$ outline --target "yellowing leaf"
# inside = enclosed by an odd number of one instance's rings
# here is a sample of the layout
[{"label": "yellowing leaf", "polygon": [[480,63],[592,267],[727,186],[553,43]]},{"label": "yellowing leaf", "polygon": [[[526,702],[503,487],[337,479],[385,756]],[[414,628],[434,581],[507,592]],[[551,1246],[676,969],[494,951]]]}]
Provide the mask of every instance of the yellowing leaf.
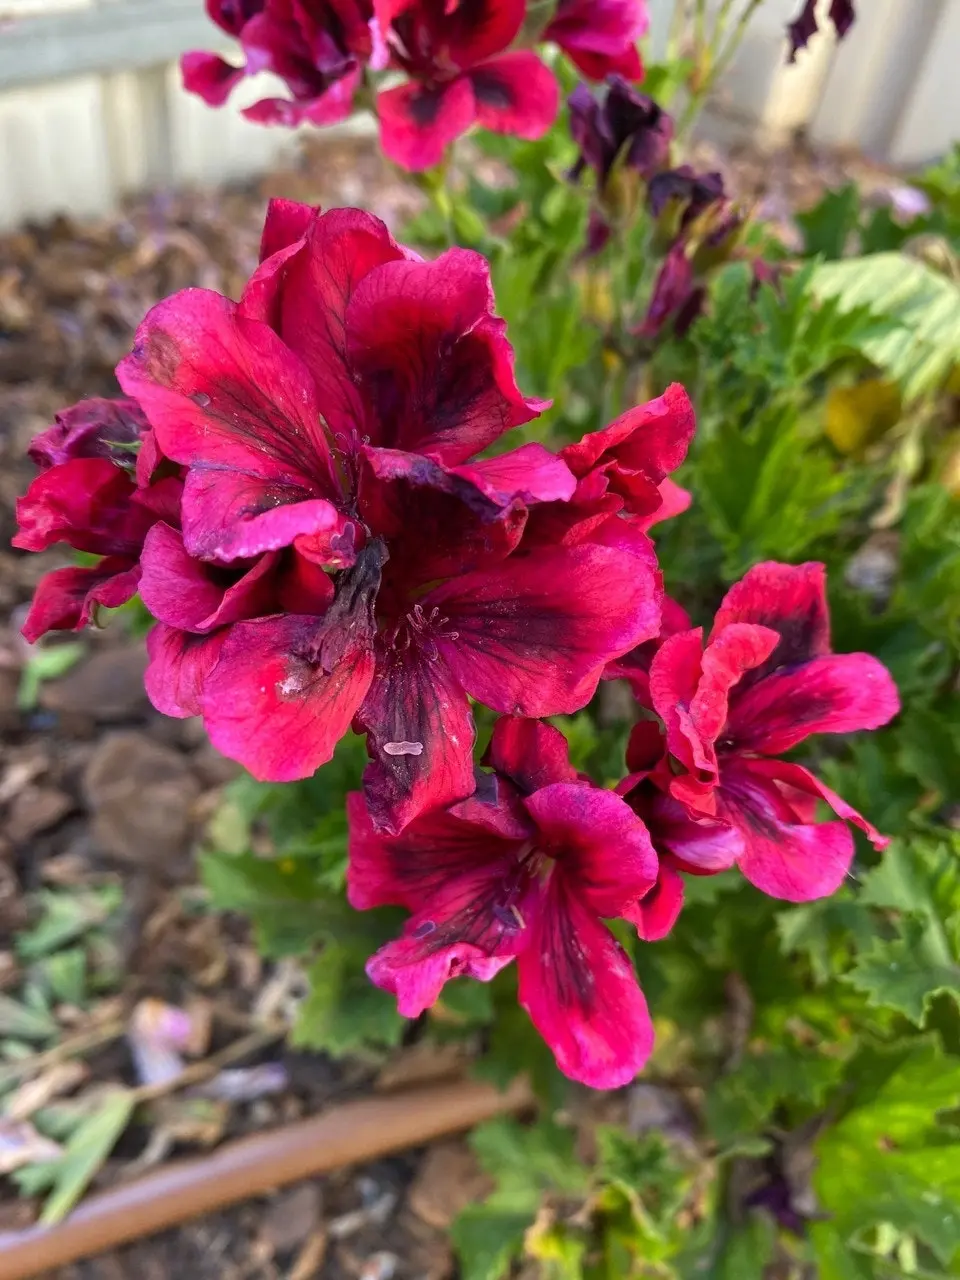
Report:
[{"label": "yellowing leaf", "polygon": [[899,421],[901,410],[901,396],[895,383],[882,379],[871,379],[853,386],[833,388],[828,395],[825,407],[824,431],[834,446],[843,454],[854,454],[879,438]]}]

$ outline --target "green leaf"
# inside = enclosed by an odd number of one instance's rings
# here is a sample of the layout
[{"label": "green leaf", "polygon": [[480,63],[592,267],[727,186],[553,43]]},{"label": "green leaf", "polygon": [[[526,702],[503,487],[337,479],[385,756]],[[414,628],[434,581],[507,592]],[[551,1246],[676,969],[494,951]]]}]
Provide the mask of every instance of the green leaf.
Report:
[{"label": "green leaf", "polygon": [[365,973],[362,954],[355,948],[345,948],[334,941],[328,941],[308,971],[310,989],[290,1034],[290,1042],[294,1047],[320,1049],[334,1057],[339,1057],[368,1048],[398,1045],[407,1022],[397,1013],[395,997],[373,985]]},{"label": "green leaf", "polygon": [[48,1226],[58,1222],[71,1211],[107,1159],[130,1120],[135,1104],[133,1092],[126,1090],[116,1090],[100,1108],[75,1130],[68,1142],[63,1156],[49,1165],[53,1190],[45,1203],[40,1219],[41,1224]]},{"label": "green leaf", "polygon": [[25,712],[36,707],[40,688],[43,682],[57,678],[67,673],[86,653],[86,646],[78,642],[70,642],[39,649],[33,654],[23,669],[17,699],[18,707]]},{"label": "green leaf", "polygon": [[875,934],[869,913],[860,902],[838,896],[792,907],[779,913],[776,918],[781,950],[785,954],[806,954],[814,980],[821,987],[846,967],[845,961],[853,950],[870,944]]},{"label": "green leaf", "polygon": [[35,901],[40,910],[39,920],[34,927],[18,935],[16,942],[17,953],[25,960],[35,960],[48,955],[102,924],[122,905],[123,891],[119,885],[111,884],[89,891],[42,891],[35,896]]},{"label": "green leaf", "polygon": [[52,1015],[45,1010],[31,1008],[0,992],[0,1039],[10,1038],[34,1042],[42,1042],[56,1035],[59,1029],[56,1021]]},{"label": "green leaf", "polygon": [[584,1192],[588,1183],[588,1172],[575,1156],[575,1132],[546,1120],[526,1127],[513,1120],[503,1119],[491,1121],[478,1127],[471,1136],[470,1142],[483,1167],[497,1182],[500,1195],[515,1204],[535,1207],[543,1191],[570,1193]]},{"label": "green leaf", "polygon": [[846,1075],[845,1113],[816,1140],[815,1149],[818,1161],[814,1177],[815,1192],[830,1221],[813,1224],[812,1233],[823,1280],[842,1280],[872,1274],[845,1260],[856,1240],[877,1223],[889,1223],[922,1239],[944,1264],[950,1261],[960,1244],[960,1149],[956,1130],[937,1122],[937,1113],[955,1109],[960,1101],[960,1072],[956,1059],[947,1058],[932,1040],[918,1040],[886,1051],[865,1048],[849,1062]]},{"label": "green leaf", "polygon": [[899,253],[883,253],[819,265],[813,277],[812,290],[821,299],[834,299],[846,313],[867,307],[874,316],[892,322],[888,332],[868,338],[860,347],[865,357],[900,383],[908,400],[939,390],[953,368],[960,362],[960,283],[935,271],[924,262]]},{"label": "green leaf", "polygon": [[494,1196],[484,1204],[469,1206],[459,1214],[451,1226],[450,1237],[460,1262],[462,1280],[501,1280],[509,1273],[512,1262],[522,1251],[525,1232],[531,1223],[533,1214],[521,1210],[514,1210]]},{"label": "green leaf", "polygon": [[822,256],[828,259],[839,259],[843,257],[849,239],[858,222],[860,203],[859,191],[855,183],[849,183],[836,190],[828,191],[813,208],[793,215],[804,236],[804,254],[808,257]]},{"label": "green leaf", "polygon": [[929,1007],[935,996],[946,993],[960,1005],[960,965],[938,961],[936,944],[931,945],[930,928],[920,920],[908,918],[901,923],[899,937],[887,940],[876,939],[872,950],[860,956],[845,980],[866,995],[871,1006],[889,1008],[901,1013],[919,1026],[924,1025]]}]

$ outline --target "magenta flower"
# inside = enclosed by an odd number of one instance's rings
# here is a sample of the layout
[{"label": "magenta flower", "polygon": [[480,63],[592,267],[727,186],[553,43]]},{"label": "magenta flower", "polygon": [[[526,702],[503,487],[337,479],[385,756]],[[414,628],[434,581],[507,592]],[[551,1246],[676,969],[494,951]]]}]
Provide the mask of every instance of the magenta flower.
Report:
[{"label": "magenta flower", "polygon": [[[855,849],[848,822],[858,825],[878,848],[887,843],[872,826],[804,767],[775,758],[817,732],[844,733],[883,726],[900,710],[897,691],[886,668],[870,654],[831,654],[823,567],[815,563],[795,567],[766,562],[754,567],[725,596],[705,647],[698,629],[666,637],[649,667],[650,706],[663,721],[670,760],[658,772],[657,783],[696,820],[719,820],[735,830],[737,841],[736,861],[746,877],[766,894],[792,901],[807,901],[833,893],[844,880]],[[635,730],[634,763],[651,757],[647,724]],[[814,810],[821,799],[832,808],[838,820],[817,823]]]},{"label": "magenta flower", "polygon": [[620,75],[612,75],[607,78],[606,90],[599,100],[585,84],[578,85],[570,96],[571,133],[581,152],[572,176],[576,177],[586,168],[592,169],[596,176],[598,190],[602,194],[616,165],[635,172],[647,182],[668,163],[674,128],[672,118],[650,98],[638,92]]},{"label": "magenta flower", "polygon": [[607,663],[658,632],[660,591],[652,549],[642,532],[588,526],[557,547],[525,534],[532,511],[568,502],[578,484],[568,465],[535,443],[483,462],[469,460],[509,428],[535,417],[542,405],[519,394],[503,323],[494,314],[487,264],[479,255],[454,248],[431,264],[413,259],[373,216],[345,209],[325,214],[275,201],[265,226],[263,262],[236,305],[207,290],[186,290],[153,308],[117,376],[146,412],[162,455],[185,470],[181,517],[151,531],[142,556],[142,597],[160,624],[151,637],[148,690],[158,708],[170,714],[203,714],[213,744],[264,780],[305,778],[326,761],[352,721],[367,734],[373,760],[364,782],[377,826],[397,830],[423,810],[461,800],[474,790],[470,696],[498,711],[540,716],[572,712],[588,702]]},{"label": "magenta flower", "polygon": [[526,0],[376,0],[376,13],[395,64],[409,75],[406,83],[378,94],[377,103],[383,149],[392,160],[409,170],[423,170],[440,163],[447,146],[474,125],[532,140],[542,136],[556,118],[560,92],[552,74],[532,50],[507,51],[520,32],[525,16]]},{"label": "magenta flower", "polygon": [[[790,46],[788,56],[789,63],[794,62],[799,51],[807,46],[808,42],[818,32],[817,5],[816,0],[803,0],[803,5],[799,15],[786,26]],[[838,39],[843,39],[852,27],[856,17],[853,0],[831,0],[829,17],[835,28]]]},{"label": "magenta flower", "polygon": [[646,0],[559,0],[556,14],[544,33],[544,38],[556,42],[584,75],[599,82],[614,73],[632,82],[643,79],[643,65],[636,47],[649,25]]},{"label": "magenta flower", "polygon": [[529,546],[536,542],[544,545],[573,544],[588,537],[633,542],[639,555],[652,551],[646,532],[659,521],[686,509],[690,495],[667,478],[684,460],[695,429],[694,411],[688,395],[680,384],[671,384],[662,395],[621,415],[614,423],[562,449],[559,455],[578,481],[570,501],[545,503],[532,512],[524,539]]},{"label": "magenta flower", "polygon": [[650,1054],[654,1032],[630,961],[601,920],[625,915],[656,881],[657,861],[644,826],[620,797],[579,780],[570,764],[563,735],[548,725],[510,717],[497,723],[486,760],[497,772],[484,780],[475,798],[420,818],[397,837],[377,834],[361,795],[348,797],[350,826],[348,899],[358,909],[397,904],[412,912],[400,938],[382,947],[367,964],[371,981],[396,995],[400,1014],[414,1018],[435,1003],[448,979],[466,975],[487,982],[514,958],[518,962],[519,1000],[554,1053],[562,1072],[595,1088],[615,1088],[632,1081]]},{"label": "magenta flower", "polygon": [[180,482],[171,477],[150,489],[139,490],[132,476],[134,461],[128,446],[138,444],[148,427],[135,401],[91,399],[58,414],[54,425],[34,438],[28,453],[42,470],[17,504],[18,531],[12,545],[30,551],[42,551],[61,541],[75,549],[103,557],[96,566],[67,567],[51,571],[41,579],[23,629],[24,638],[33,643],[50,630],[80,629],[92,622],[98,606],[116,608],[136,594],[139,577],[138,559],[148,530],[162,516],[176,508]]},{"label": "magenta flower", "polygon": [[[242,112],[249,119],[260,123],[293,126],[306,122],[325,125],[348,117],[365,63],[377,60],[376,37],[372,0],[207,0],[207,11],[218,27],[239,40],[246,60],[244,66],[236,66],[213,54],[194,51],[183,56],[181,66],[185,87],[212,105],[221,106],[241,79],[265,70],[283,80],[292,97],[264,99]],[[381,63],[386,53],[380,49]]]}]

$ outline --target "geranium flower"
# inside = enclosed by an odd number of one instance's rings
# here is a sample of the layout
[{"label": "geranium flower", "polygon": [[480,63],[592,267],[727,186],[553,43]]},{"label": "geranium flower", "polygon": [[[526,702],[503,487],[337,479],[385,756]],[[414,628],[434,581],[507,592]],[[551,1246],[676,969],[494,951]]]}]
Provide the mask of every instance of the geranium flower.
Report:
[{"label": "geranium flower", "polygon": [[611,74],[617,74],[632,82],[643,79],[643,65],[636,46],[647,30],[649,22],[646,0],[559,0],[555,16],[544,33],[544,38],[556,42],[584,75],[591,79],[601,80]]},{"label": "geranium flower", "polygon": [[507,51],[522,29],[527,0],[376,0],[376,13],[395,64],[407,73],[409,82],[380,93],[377,99],[383,149],[392,160],[409,170],[423,170],[439,164],[447,147],[474,124],[527,139],[540,138],[552,124],[559,108],[559,89],[551,72],[531,50]]},{"label": "geranium flower", "polygon": [[42,470],[16,505],[19,530],[12,545],[30,551],[42,551],[61,541],[75,549],[103,557],[97,565],[60,568],[45,575],[39,583],[22,633],[32,643],[51,630],[80,629],[91,623],[98,606],[116,608],[135,595],[139,578],[138,559],[148,530],[162,515],[175,507],[180,485],[171,477],[151,489],[139,490],[133,476],[134,462],[129,446],[139,443],[148,425],[135,401],[91,399],[58,414],[54,425],[34,438],[28,453]]},{"label": "geranium flower", "polygon": [[662,395],[627,411],[608,426],[560,450],[560,457],[576,478],[576,489],[569,501],[544,503],[531,512],[524,540],[525,545],[571,545],[588,538],[627,542],[633,540],[639,549],[650,547],[645,533],[658,522],[687,508],[691,496],[667,477],[683,462],[695,429],[695,414],[688,395],[680,384],[671,384]]},{"label": "geranium flower", "polygon": [[399,939],[382,947],[367,965],[371,981],[396,995],[400,1014],[414,1018],[435,1003],[448,979],[465,975],[487,982],[514,958],[518,963],[519,999],[566,1075],[597,1088],[614,1088],[632,1081],[650,1054],[654,1032],[630,961],[601,920],[622,916],[655,882],[657,861],[645,828],[620,797],[577,779],[561,733],[547,725],[510,717],[497,723],[487,758],[496,773],[483,779],[476,797],[448,810],[424,815],[397,837],[377,834],[361,795],[348,796],[349,833],[348,900],[358,909],[397,904],[412,912]]},{"label": "geranium flower", "polygon": [[[797,17],[786,26],[790,45],[788,59],[790,63],[794,62],[800,49],[806,48],[809,41],[818,31],[817,8],[817,0],[804,0],[802,8]],[[838,40],[844,38],[853,25],[856,17],[853,0],[831,0],[829,15],[837,34]]]},{"label": "geranium flower", "polygon": [[220,28],[239,40],[246,60],[244,66],[236,66],[213,54],[194,51],[183,56],[181,65],[185,89],[200,96],[211,105],[221,106],[241,79],[265,70],[282,79],[292,97],[265,99],[244,110],[243,115],[255,122],[293,126],[303,123],[324,124],[342,120],[350,114],[364,64],[374,62],[384,65],[385,51],[377,46],[372,0],[207,0],[207,13]]},{"label": "geranium flower", "polygon": [[[790,566],[766,562],[754,567],[725,596],[705,647],[699,629],[667,636],[652,661],[649,676],[650,705],[663,721],[670,760],[657,782],[696,819],[718,819],[735,829],[740,845],[735,859],[744,875],[766,894],[792,901],[805,901],[832,894],[844,880],[855,846],[847,822],[857,825],[879,849],[888,841],[806,768],[775,758],[817,732],[844,733],[883,726],[899,711],[898,693],[886,668],[870,654],[831,654],[823,565]],[[814,812],[821,799],[832,808],[838,820],[817,823]]]},{"label": "geranium flower", "polygon": [[650,98],[638,92],[620,75],[612,75],[607,78],[605,94],[599,100],[585,84],[579,84],[570,96],[571,133],[581,152],[572,175],[576,178],[587,167],[595,172],[599,193],[604,193],[614,168],[632,171],[648,182],[668,161],[674,128],[672,118]]},{"label": "geranium flower", "polygon": [[364,783],[377,824],[396,830],[422,810],[471,795],[473,726],[467,694],[496,710],[538,716],[570,712],[587,704],[607,663],[658,631],[660,590],[652,549],[643,535],[588,529],[561,547],[523,538],[531,509],[568,501],[578,483],[566,463],[534,444],[483,462],[469,460],[508,429],[537,415],[543,404],[521,396],[502,322],[494,315],[487,263],[477,254],[455,248],[429,264],[413,259],[371,215],[348,209],[324,214],[275,201],[264,234],[265,258],[236,305],[207,290],[186,290],[153,308],[117,376],[148,414],[161,453],[185,470],[180,530],[153,531],[143,556],[144,598],[161,624],[150,640],[149,692],[161,711],[203,715],[214,744],[263,779],[305,778],[327,759],[353,719],[366,732],[373,760]]}]

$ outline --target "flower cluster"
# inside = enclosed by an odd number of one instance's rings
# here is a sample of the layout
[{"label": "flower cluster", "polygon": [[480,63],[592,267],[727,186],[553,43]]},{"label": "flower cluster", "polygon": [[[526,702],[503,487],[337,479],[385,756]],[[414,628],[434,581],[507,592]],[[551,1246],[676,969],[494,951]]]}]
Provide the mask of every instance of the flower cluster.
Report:
[{"label": "flower cluster", "polygon": [[[647,940],[664,936],[681,910],[684,876],[738,867],[764,893],[798,902],[836,890],[854,855],[848,821],[882,843],[871,827],[801,765],[777,758],[812,733],[877,727],[897,712],[897,694],[885,669],[869,655],[831,655],[821,566],[759,565],[727,594],[707,641],[663,590],[649,530],[691,500],[669,477],[683,462],[695,427],[690,399],[679,385],[556,453],[532,442],[504,452],[501,437],[548,407],[522,395],[483,257],[453,248],[430,263],[396,242],[372,214],[273,201],[266,217],[260,263],[236,304],[208,289],[184,289],[153,308],[116,373],[127,400],[81,402],[31,445],[40,472],[19,505],[18,547],[39,551],[59,541],[101,558],[96,565],[54,570],[40,583],[24,632],[33,641],[49,630],[79,628],[138,593],[153,618],[146,685],[155,707],[171,716],[202,716],[213,743],[260,778],[279,782],[311,776],[351,725],[368,738],[363,793],[351,796],[348,895],[358,909],[396,903],[412,912],[401,936],[370,959],[369,974],[412,1017],[433,1004],[447,980],[464,973],[486,981],[516,958],[520,1000],[568,1075],[600,1088],[623,1084],[639,1071],[653,1044],[650,1018],[627,956],[603,921],[620,918]],[[542,720],[584,708],[603,678],[627,678],[639,703],[622,785],[607,791],[573,770],[562,734]],[[501,715],[479,769],[470,698]],[[820,800],[838,816],[818,823]]]},{"label": "flower cluster", "polygon": [[137,589],[157,624],[149,638],[148,692],[158,709],[173,716],[202,715],[214,744],[263,779],[283,781],[310,776],[353,723],[368,735],[371,757],[365,792],[378,826],[397,831],[420,812],[467,798],[474,791],[472,697],[499,712],[538,717],[575,711],[590,701],[607,664],[659,632],[661,587],[647,528],[661,511],[666,473],[680,463],[694,428],[690,401],[678,387],[557,457],[536,443],[477,460],[504,432],[537,416],[545,405],[522,396],[514,379],[512,351],[494,309],[486,260],[456,248],[427,263],[396,243],[379,220],[357,210],[319,211],[274,201],[266,218],[262,261],[237,304],[203,288],[179,292],[150,311],[117,375],[130,402],[80,405],[34,445],[34,455],[49,467],[21,501],[19,546],[37,551],[59,540],[106,557],[96,569],[63,569],[43,581],[28,622],[28,635],[89,622],[95,604],[117,605]]},{"label": "flower cluster", "polygon": [[[644,999],[625,953],[602,920],[622,918],[648,943],[665,937],[680,915],[685,875],[712,875],[736,866],[753,885],[773,897],[799,903],[837,890],[854,858],[853,823],[880,849],[886,842],[873,827],[803,766],[776,758],[813,733],[877,728],[898,713],[898,696],[887,670],[869,654],[831,654],[822,565],[757,565],[725,597],[706,644],[677,605],[666,599],[661,634],[609,668],[608,677],[628,677],[640,704],[626,759],[628,774],[613,793],[573,770],[564,738],[555,727],[507,716],[497,722],[473,798],[415,821],[396,837],[376,831],[362,796],[351,796],[348,895],[354,907],[398,905],[412,912],[399,939],[384,946],[367,965],[372,981],[396,995],[400,1012],[414,1017],[435,1002],[445,982],[463,974],[487,981],[516,958],[520,1000],[567,1075],[594,1087],[613,1088],[633,1080],[651,1052],[653,1032]],[[836,818],[818,822],[817,802],[825,802]]]},{"label": "flower cluster", "polygon": [[617,75],[610,75],[598,96],[581,83],[570,96],[571,132],[581,152],[570,177],[577,179],[587,168],[595,174],[596,198],[590,221],[588,251],[595,254],[608,242],[614,225],[631,225],[640,198],[645,199],[657,242],[665,256],[654,284],[647,312],[636,332],[643,338],[656,338],[669,324],[681,336],[700,314],[706,297],[705,274],[734,251],[744,220],[726,193],[720,172],[698,174],[690,166],[670,167],[674,122],[656,103]]},{"label": "flower cluster", "polygon": [[223,31],[239,41],[246,61],[239,67],[215,54],[195,52],[183,56],[184,86],[212,105],[222,105],[242,78],[268,70],[284,82],[291,97],[264,99],[243,111],[252,121],[287,125],[326,124],[347,118],[371,71],[401,73],[404,82],[383,88],[371,100],[379,117],[383,150],[406,169],[423,170],[441,162],[446,147],[474,125],[525,138],[541,137],[556,117],[560,94],[552,72],[524,42],[537,37],[557,43],[584,74],[598,79],[615,72],[637,81],[644,72],[635,45],[647,27],[646,0],[560,0],[544,30],[527,31],[528,0],[316,0],[207,0],[208,15]]}]

